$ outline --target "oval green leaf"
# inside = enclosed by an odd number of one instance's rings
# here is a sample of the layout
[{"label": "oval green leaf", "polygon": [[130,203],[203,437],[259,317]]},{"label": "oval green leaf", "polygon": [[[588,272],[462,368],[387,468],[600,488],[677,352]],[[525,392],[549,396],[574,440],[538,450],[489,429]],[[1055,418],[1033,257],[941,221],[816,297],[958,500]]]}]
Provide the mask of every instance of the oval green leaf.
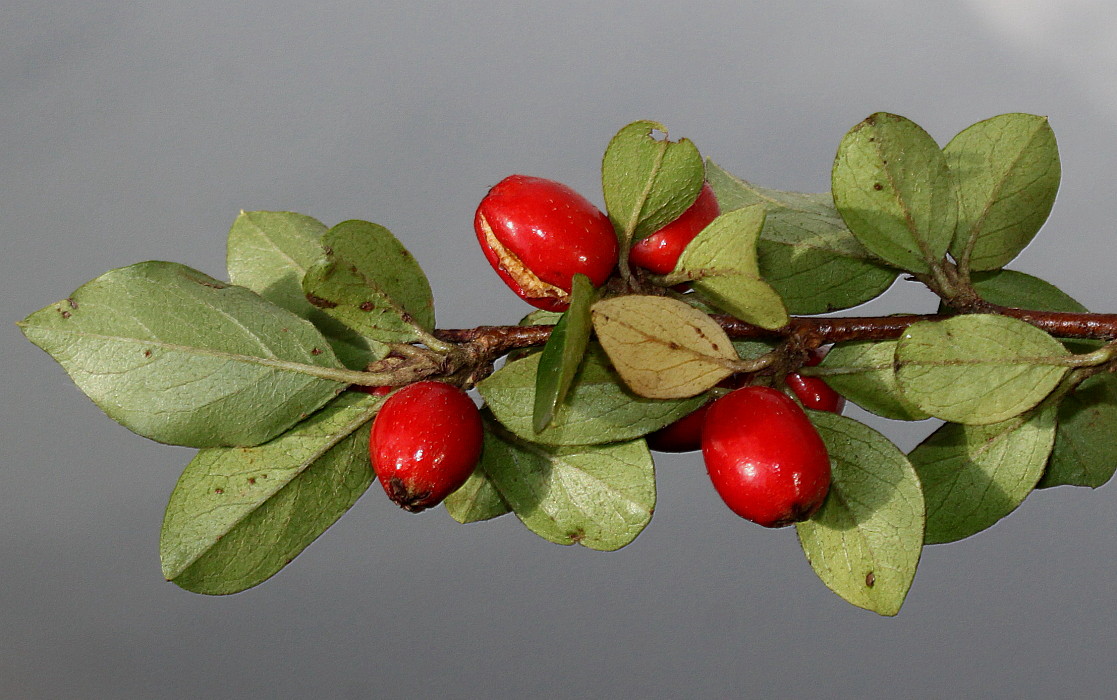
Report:
[{"label": "oval green leaf", "polygon": [[1044,488],[1062,485],[1082,486],[1096,488],[1108,482],[1117,470],[1117,411],[1117,376],[1110,374],[1099,374],[1087,379],[1061,401],[1058,410],[1058,426],[1055,436],[1055,442],[1047,468],[1038,486]]},{"label": "oval green leaf", "polygon": [[682,301],[662,296],[630,295],[603,300],[592,306],[593,326],[599,340],[616,370],[633,392],[648,398],[671,399],[692,397],[709,389],[732,373],[737,354],[724,330],[710,317]]},{"label": "oval green leaf", "polygon": [[1014,510],[1035,487],[1042,474],[1055,438],[1056,410],[1054,406],[1046,406],[1002,422],[986,425],[943,424],[908,455],[922,482],[927,512],[925,544],[933,544],[957,541],[988,528]]},{"label": "oval green leaf", "polygon": [[1059,342],[1044,332],[1022,321],[1004,316],[975,314],[958,316],[937,322],[919,322],[909,327],[899,341],[896,354],[897,380],[906,398],[926,413],[950,422],[973,424],[997,423],[1027,411],[1050,393],[1068,371],[1065,361],[1070,354]]},{"label": "oval green leaf", "polygon": [[322,237],[326,256],[310,268],[303,279],[303,289],[311,303],[363,336],[385,343],[407,343],[425,341],[434,325],[434,306],[429,283],[418,263],[387,228],[369,222],[353,220],[339,223]]},{"label": "oval green leaf", "polygon": [[763,205],[767,213],[757,246],[757,258],[761,277],[776,291],[791,314],[819,314],[852,307],[876,298],[891,286],[898,274],[897,270],[886,266],[853,236],[834,207],[830,193],[810,194],[772,190],[756,186],[732,175],[707,159],[707,179],[715,191],[722,211],[726,212],[757,204]]},{"label": "oval green leaf", "polygon": [[310,304],[302,290],[302,280],[307,270],[323,256],[322,238],[328,227],[313,218],[292,212],[242,211],[233,223],[228,236],[226,259],[230,283],[248,288],[270,301],[314,323],[330,342],[335,352],[346,366],[358,370],[387,355],[387,348],[379,343],[366,339]]},{"label": "oval green leaf", "polygon": [[[666,128],[661,124],[651,121],[636,121],[622,128],[609,143],[602,162],[602,182],[607,211],[624,247],[647,236],[679,217],[696,200],[704,179],[704,163],[697,149],[691,141],[684,139],[674,142],[668,140]],[[664,138],[656,138],[655,132],[660,132]]]},{"label": "oval green leaf", "polygon": [[654,467],[651,455],[643,439],[606,445],[546,446],[489,431],[486,436],[483,454],[483,468],[517,516],[530,530],[547,540],[564,545],[577,544],[593,549],[607,551],[619,549],[635,539],[651,519],[656,499]]},{"label": "oval green leaf", "polygon": [[185,469],[170,497],[162,527],[160,551],[164,576],[186,590],[213,595],[230,594],[255,586],[279,571],[350,508],[372,482],[373,474],[368,458],[369,423],[382,399],[349,391],[293,430],[259,447],[201,450]]},{"label": "oval green leaf", "polygon": [[894,362],[897,341],[864,341],[837,344],[831,348],[819,366],[801,368],[802,374],[819,376],[836,391],[866,410],[889,419],[911,421],[924,419],[930,417],[905,398],[896,381]]},{"label": "oval green leaf", "polygon": [[1002,267],[1016,257],[1037,233],[1049,216],[1059,187],[1061,171],[1055,136],[1046,117],[1016,113],[1002,115],[976,123],[955,136],[942,150],[957,182],[960,202],[960,213],[957,232],[949,250],[956,261],[974,270],[990,270]]},{"label": "oval green leaf", "polygon": [[511,509],[483,469],[484,455],[483,451],[482,462],[463,486],[445,499],[444,504],[449,515],[462,524],[487,520],[507,514]]},{"label": "oval green leaf", "polygon": [[833,469],[830,491],[822,507],[810,520],[797,524],[796,528],[802,548],[816,574],[830,589],[853,605],[887,616],[898,614],[914,577],[922,550],[924,531],[924,505],[918,477],[904,454],[883,435],[852,419],[830,413],[810,411],[810,416],[827,446]]},{"label": "oval green leaf", "polygon": [[927,273],[941,265],[954,234],[958,216],[958,199],[953,177],[943,153],[932,137],[910,120],[893,114],[877,113],[869,117],[848,132],[839,146],[832,173],[833,202],[848,227],[862,244],[888,263],[912,272]]},{"label": "oval green leaf", "polygon": [[165,262],[147,262],[113,270],[82,286],[67,299],[32,314],[19,325],[26,336],[60,363],[74,381],[106,414],[134,432],[160,442],[195,447],[256,445],[280,434],[334,397],[345,382],[329,378],[343,367],[320,332],[308,322],[241,287],[229,285],[183,265]]},{"label": "oval green leaf", "polygon": [[634,439],[666,425],[698,408],[705,402],[706,396],[675,400],[657,400],[638,396],[629,389],[613,369],[601,348],[591,344],[584,360],[575,377],[566,400],[558,409],[552,423],[543,431],[535,433],[531,418],[535,394],[535,379],[539,362],[539,353],[509,363],[478,384],[477,388],[498,421],[517,436],[528,441],[556,445],[597,444]]},{"label": "oval green leaf", "polygon": [[780,328],[788,322],[787,311],[778,294],[761,278],[756,251],[760,233],[764,225],[766,213],[763,206],[756,205],[723,213],[701,231],[684,250],[669,278],[680,281],[693,280],[695,290],[720,309],[744,321],[767,328]]}]

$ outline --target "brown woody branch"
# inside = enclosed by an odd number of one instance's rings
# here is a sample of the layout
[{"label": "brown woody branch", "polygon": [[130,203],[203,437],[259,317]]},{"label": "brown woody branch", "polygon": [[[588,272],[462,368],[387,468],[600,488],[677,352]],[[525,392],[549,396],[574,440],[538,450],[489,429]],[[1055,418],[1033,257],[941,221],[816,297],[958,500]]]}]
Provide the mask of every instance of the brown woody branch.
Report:
[{"label": "brown woody branch", "polygon": [[[911,314],[879,317],[793,317],[788,325],[776,330],[764,329],[727,316],[713,316],[732,339],[796,339],[806,347],[838,342],[886,340],[898,338],[911,325],[919,321],[936,321],[950,318],[945,314]],[[1022,320],[1058,338],[1110,340],[1117,339],[1117,314],[1049,312],[1002,307],[994,307],[997,313]],[[545,344],[550,334],[552,326],[481,326],[469,329],[439,329],[434,335],[441,340],[483,347],[486,354],[494,358],[513,350]]]}]

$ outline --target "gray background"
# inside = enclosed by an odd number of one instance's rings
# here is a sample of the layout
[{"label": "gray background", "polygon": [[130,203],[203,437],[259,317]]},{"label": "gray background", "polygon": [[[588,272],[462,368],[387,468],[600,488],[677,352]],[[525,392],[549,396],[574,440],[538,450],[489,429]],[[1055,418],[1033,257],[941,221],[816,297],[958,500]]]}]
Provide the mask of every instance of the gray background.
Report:
[{"label": "gray background", "polygon": [[[221,599],[193,595],[160,580],[157,545],[163,505],[191,451],[148,443],[105,418],[12,324],[109,269],[145,259],[175,260],[223,277],[224,235],[239,209],[290,209],[333,223],[363,217],[391,227],[429,271],[442,327],[512,322],[528,309],[493,276],[472,238],[472,211],[489,186],[513,171],[559,179],[600,201],[599,156],[615,129],[637,118],[659,119],[733,172],[774,188],[826,190],[830,163],[841,134],[872,111],[887,110],[914,118],[943,143],[973,121],[1013,110],[1049,115],[1060,142],[1065,179],[1051,222],[1014,266],[1054,281],[1092,309],[1117,312],[1111,215],[1117,159],[1117,13],[1108,2],[614,2],[144,2],[7,0],[0,9],[0,230],[3,236],[4,390],[0,476],[0,696],[15,698],[481,696],[572,697],[724,697],[735,695],[858,697],[1095,697],[1108,693],[1117,619],[1113,489],[1039,492],[1005,522],[970,541],[927,549],[905,609],[893,620],[846,605],[815,579],[791,531],[766,532],[733,516],[716,500],[696,454],[660,461],[657,517],[634,545],[610,555],[545,543],[510,517],[464,528],[439,511],[413,517],[373,491],[278,577],[249,592]],[[902,284],[874,313],[932,309],[934,300]],[[931,429],[874,423],[908,449]]]}]

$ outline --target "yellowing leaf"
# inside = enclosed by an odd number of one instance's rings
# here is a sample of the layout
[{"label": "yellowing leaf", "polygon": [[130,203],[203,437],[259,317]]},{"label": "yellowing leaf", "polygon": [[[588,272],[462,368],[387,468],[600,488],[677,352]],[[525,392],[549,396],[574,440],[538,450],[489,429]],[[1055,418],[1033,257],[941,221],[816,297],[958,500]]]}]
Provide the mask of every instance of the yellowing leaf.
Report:
[{"label": "yellowing leaf", "polygon": [[683,302],[666,297],[633,295],[604,300],[594,305],[592,311],[594,328],[602,345],[620,376],[634,392],[645,397],[661,399],[690,397],[707,390],[732,373],[732,363],[738,358],[730,340],[720,326],[707,315]]}]

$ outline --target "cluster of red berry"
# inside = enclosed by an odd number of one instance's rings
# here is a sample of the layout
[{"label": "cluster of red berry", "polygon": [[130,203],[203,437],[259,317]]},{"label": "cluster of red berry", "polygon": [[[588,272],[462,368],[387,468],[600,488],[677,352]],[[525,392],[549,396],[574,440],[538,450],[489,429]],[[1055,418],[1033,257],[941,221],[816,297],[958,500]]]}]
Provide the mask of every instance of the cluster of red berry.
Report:
[{"label": "cluster of red berry", "polygon": [[[778,527],[806,519],[820,507],[829,489],[831,468],[826,447],[798,401],[771,386],[745,385],[734,376],[721,385],[730,391],[686,417],[648,436],[650,448],[673,453],[701,449],[709,476],[722,499],[736,514],[767,527]],[[543,310],[562,311],[568,307],[574,274],[585,274],[595,287],[603,285],[618,267],[618,240],[609,218],[587,199],[563,184],[540,178],[512,174],[493,187],[477,207],[474,225],[482,250],[501,279],[526,302]],[[460,389],[440,381],[422,381],[392,392],[381,408],[371,430],[370,455],[379,480],[391,498],[406,510],[419,511],[437,504],[467,481],[480,457],[483,439],[482,418],[472,399]],[[629,264],[663,276],[673,270],[684,248],[719,214],[719,204],[709,184],[704,184],[695,202],[679,218],[634,244],[628,254]],[[820,379],[791,372],[783,380],[807,409],[841,412],[844,400]],[[813,350],[804,364],[818,364],[823,353]]]}]

